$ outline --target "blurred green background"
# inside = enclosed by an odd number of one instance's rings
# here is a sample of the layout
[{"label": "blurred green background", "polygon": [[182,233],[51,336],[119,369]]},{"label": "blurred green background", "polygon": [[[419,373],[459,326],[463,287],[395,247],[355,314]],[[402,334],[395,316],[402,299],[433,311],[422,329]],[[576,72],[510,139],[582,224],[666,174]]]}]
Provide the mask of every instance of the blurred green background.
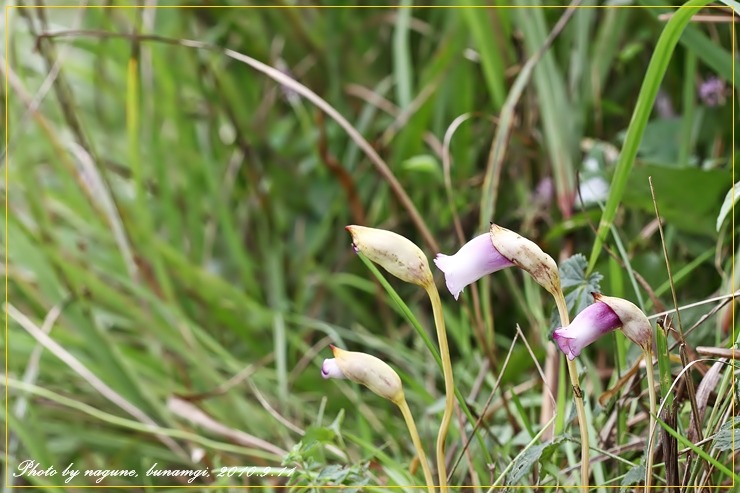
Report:
[{"label": "blurred green background", "polygon": [[[646,9],[640,1],[611,3],[612,8],[449,9],[435,8],[319,8],[321,3],[301,3],[305,8],[6,8],[4,62],[7,120],[6,203],[7,348],[7,481],[40,488],[61,484],[63,468],[135,470],[139,477],[108,477],[97,485],[158,485],[261,486],[345,484],[384,490],[383,485],[421,484],[420,472],[409,472],[414,452],[395,406],[348,382],[321,379],[319,369],[332,344],[381,356],[398,370],[430,456],[442,407],[442,377],[414,330],[352,250],[344,225],[359,224],[393,230],[416,242],[431,258],[438,252],[452,253],[494,221],[533,239],[559,262],[580,252],[588,259],[618,157],[667,14],[669,1],[653,0]],[[731,208],[733,137],[734,26],[726,9],[704,9],[699,14],[723,19],[690,22],[671,56],[642,138],[606,246],[595,265],[603,292],[633,300],[651,315],[673,304],[647,177],[653,178],[679,305],[732,293],[735,250]],[[518,272],[506,272],[461,295],[459,303],[443,292],[457,385],[483,423],[467,454],[461,452],[474,423],[455,423],[447,446],[453,461],[464,455],[451,484],[487,483],[516,458],[538,427],[543,386],[534,359],[543,363],[550,332],[551,301]],[[596,343],[582,357],[597,432],[615,415],[623,432],[602,438],[599,446],[622,458],[594,465],[596,481],[619,485],[640,460],[642,448],[625,446],[646,435],[636,398],[601,408],[595,398],[637,359],[619,335]],[[555,442],[515,477],[508,484],[556,484],[569,481],[577,461],[568,442]],[[374,162],[345,128],[296,91],[260,70],[208,46],[227,48],[268,65],[311,91],[346,120],[380,157]],[[734,320],[727,304],[687,336],[688,346],[731,347]],[[388,279],[424,327],[433,334],[431,310],[422,290]],[[297,467],[292,475],[247,476],[228,468],[244,466]],[[712,402],[705,437],[718,431],[727,420],[727,400]],[[207,478],[161,477],[146,473],[156,463],[160,469],[213,470]],[[11,476],[28,459],[61,472],[55,477]],[[554,31],[558,35],[530,75],[524,65]],[[681,311],[687,329],[717,303]],[[495,134],[510,128],[509,138],[493,149],[503,157],[500,167],[489,159]],[[506,360],[518,323],[531,348],[518,342]],[[501,112],[518,79],[524,90]],[[76,477],[68,486],[96,484],[95,478]],[[678,419],[687,427],[691,408],[683,406]],[[586,206],[576,204],[579,184]]]}]

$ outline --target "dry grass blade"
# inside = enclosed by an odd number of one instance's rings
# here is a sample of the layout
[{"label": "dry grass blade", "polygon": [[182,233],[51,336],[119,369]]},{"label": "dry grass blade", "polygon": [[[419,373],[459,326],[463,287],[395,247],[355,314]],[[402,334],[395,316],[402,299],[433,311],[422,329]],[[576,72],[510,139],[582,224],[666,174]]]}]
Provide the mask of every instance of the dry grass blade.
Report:
[{"label": "dry grass blade", "polygon": [[[676,439],[665,430],[662,430],[661,437],[661,442],[664,462],[666,481],[666,491],[678,493],[680,491],[679,482],[678,444]],[[660,417],[666,424],[672,428],[676,428],[676,414],[675,409],[665,409]]]},{"label": "dry grass blade", "polygon": [[724,365],[725,361],[718,361],[712,365],[707,373],[701,381],[697,389],[696,396],[698,416],[699,422],[696,421],[694,414],[691,415],[688,433],[688,439],[693,442],[700,440],[702,434],[700,430],[709,400],[710,396],[720,381],[721,377],[721,371]]},{"label": "dry grass blade", "polygon": [[[717,310],[736,297],[740,296],[740,289],[734,293],[726,295],[722,295],[710,298],[700,301],[682,306],[681,309],[688,309],[719,301],[723,302],[721,306],[715,307],[710,314]],[[670,315],[676,312],[676,309],[670,309],[648,316],[649,321],[650,320],[658,319],[666,315]],[[672,345],[671,349],[675,348],[676,345]],[[700,321],[704,321],[703,317]]]},{"label": "dry grass blade", "polygon": [[249,434],[226,426],[216,421],[196,406],[184,400],[172,395],[167,402],[167,407],[172,413],[216,434],[223,436],[243,446],[261,449],[280,457],[285,456],[288,452],[271,443]]},{"label": "dry grass blade", "polygon": [[740,354],[734,349],[711,347],[698,346],[696,349],[697,353],[703,356],[709,356],[730,359],[740,359]]},{"label": "dry grass blade", "polygon": [[514,337],[497,379],[481,411],[479,416],[474,425],[470,433],[466,438],[460,455],[450,469],[449,475],[451,476],[471,443],[476,431],[480,426],[498,388],[502,377],[504,373],[516,344],[519,335],[519,331]]},{"label": "dry grass blade", "polygon": [[460,245],[465,244],[465,237],[459,216],[459,213],[455,204],[452,189],[451,170],[452,164],[450,150],[451,141],[457,129],[466,121],[475,116],[475,113],[466,113],[456,117],[448,127],[443,138],[442,159],[443,171],[445,187],[447,195],[448,203],[453,219],[456,234]]},{"label": "dry grass blade", "polygon": [[[371,105],[394,117],[399,117],[401,110],[393,103],[376,92],[358,84],[348,84],[345,89],[347,94],[361,99]],[[430,132],[425,132],[423,136],[423,140],[436,155],[440,157],[443,155],[442,145],[434,134]]]},{"label": "dry grass blade", "polygon": [[[43,349],[42,344],[37,344],[32,353],[28,361],[22,380],[23,384],[35,384],[39,374],[39,364]],[[64,307],[70,302],[69,298],[54,306],[49,312],[42,323],[41,330],[44,334],[49,334],[53,326],[61,314]],[[26,414],[29,401],[27,395],[23,394],[16,401],[14,406],[13,413],[18,420],[22,420]],[[17,434],[11,434],[8,439],[8,453],[11,457],[16,455],[19,443]],[[8,474],[6,477],[11,488],[15,481],[15,476]]]},{"label": "dry grass blade", "polygon": [[[369,143],[365,139],[344,117],[327,102],[311,90],[280,71],[253,58],[230,49],[223,49],[224,55],[244,63],[261,72],[279,83],[303,96],[323,111],[340,125],[358,146],[364,151],[406,210],[430,249],[434,251],[439,251],[439,247],[420,214],[400,183],[388,166]],[[199,48],[210,48],[205,44],[188,40],[181,40],[183,45]]]},{"label": "dry grass blade", "polygon": [[187,461],[188,453],[171,438],[156,431],[161,427],[154,420],[102,381],[76,358],[70,353],[47,335],[42,329],[38,327],[27,317],[12,305],[6,305],[8,315],[19,324],[42,345],[84,379],[98,392],[104,397],[141,422],[153,426],[153,433],[171,450],[177,455]]},{"label": "dry grass blade", "polygon": [[599,396],[598,401],[601,406],[605,406],[628,382],[638,371],[643,357],[641,354],[636,361],[628,371],[616,382],[614,386],[606,390]]},{"label": "dry grass blade", "polygon": [[[719,363],[723,365],[727,365],[728,363],[723,361],[710,358],[704,358],[702,359],[694,360],[690,362],[684,367],[674,379],[669,388],[668,393],[673,392],[676,386],[685,376],[685,375],[693,366],[703,362],[708,362]],[[665,400],[663,400],[660,405],[658,411],[658,415],[661,415],[664,409],[665,405]],[[651,434],[655,431],[651,430]]]},{"label": "dry grass blade", "polygon": [[497,192],[508,140],[512,128],[515,108],[528,83],[536,65],[565,27],[581,2],[576,0],[564,12],[540,48],[527,61],[522,68],[516,80],[512,86],[501,110],[498,127],[490,149],[481,197],[480,212],[480,224],[482,228],[495,216],[495,197]]}]

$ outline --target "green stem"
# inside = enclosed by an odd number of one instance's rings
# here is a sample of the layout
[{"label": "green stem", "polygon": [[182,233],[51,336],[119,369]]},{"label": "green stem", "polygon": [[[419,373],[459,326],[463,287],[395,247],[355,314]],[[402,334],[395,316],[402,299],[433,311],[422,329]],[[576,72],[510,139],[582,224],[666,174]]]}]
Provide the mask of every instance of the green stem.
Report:
[{"label": "green stem", "polygon": [[[581,487],[584,491],[588,491],[589,479],[590,454],[589,441],[589,434],[582,392],[580,388],[577,368],[574,360],[566,359],[572,388],[573,388],[581,439]],[[557,307],[560,316],[562,328],[570,324],[567,306],[562,291],[558,291],[554,296]]]},{"label": "green stem", "polygon": [[650,489],[652,480],[653,452],[655,445],[653,438],[656,425],[657,409],[656,411],[657,404],[655,388],[652,353],[651,349],[644,349],[644,359],[646,363],[646,368],[650,405],[650,421],[646,465],[645,492],[648,493]]},{"label": "green stem", "polygon": [[440,492],[447,493],[447,477],[445,459],[445,442],[452,417],[454,398],[454,383],[451,363],[441,302],[436,286],[432,283],[425,287],[431,302],[432,306],[442,362],[445,387],[445,406],[443,416],[438,434],[436,451],[439,480]]},{"label": "green stem", "polygon": [[401,410],[418,456],[423,470],[429,493],[434,493],[434,481],[431,470],[416,427],[415,422],[404,396],[396,403]]}]

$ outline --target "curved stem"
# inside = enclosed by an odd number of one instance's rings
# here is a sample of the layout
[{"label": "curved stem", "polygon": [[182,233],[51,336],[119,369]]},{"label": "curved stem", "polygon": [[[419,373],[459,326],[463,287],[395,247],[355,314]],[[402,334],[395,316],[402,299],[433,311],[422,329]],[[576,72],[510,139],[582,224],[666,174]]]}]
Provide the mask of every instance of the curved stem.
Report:
[{"label": "curved stem", "polygon": [[427,485],[428,491],[430,493],[434,493],[434,481],[430,467],[425,453],[412,415],[405,398],[401,398],[399,402],[396,402],[402,413],[404,418],[422,467]]},{"label": "curved stem", "polygon": [[425,287],[431,302],[432,306],[442,362],[445,387],[445,406],[443,416],[437,438],[436,455],[439,479],[440,493],[447,493],[447,477],[445,459],[445,442],[452,417],[454,398],[454,383],[451,363],[441,302],[436,286],[432,283]]},{"label": "curved stem", "polygon": [[[588,491],[589,479],[590,454],[589,441],[589,434],[582,394],[579,383],[578,373],[575,361],[566,358],[571,384],[573,390],[581,438],[581,487],[584,491]],[[565,327],[570,324],[567,306],[562,291],[558,291],[554,296],[561,321],[561,325]]]},{"label": "curved stem", "polygon": [[648,385],[648,389],[650,402],[650,421],[648,441],[646,465],[645,492],[649,492],[652,480],[653,452],[655,445],[653,438],[654,432],[656,425],[657,411],[656,409],[657,405],[653,366],[652,351],[648,349],[644,351],[644,359],[646,363],[646,369]]}]

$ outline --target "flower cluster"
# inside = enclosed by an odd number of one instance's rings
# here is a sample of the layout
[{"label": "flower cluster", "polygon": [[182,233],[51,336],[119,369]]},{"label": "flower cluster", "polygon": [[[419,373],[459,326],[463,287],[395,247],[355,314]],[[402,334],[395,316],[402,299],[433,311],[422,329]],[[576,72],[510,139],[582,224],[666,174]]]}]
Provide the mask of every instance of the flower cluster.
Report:
[{"label": "flower cluster", "polygon": [[[533,242],[507,229],[493,224],[489,233],[477,236],[464,245],[453,255],[438,254],[434,261],[438,268],[444,273],[447,287],[456,300],[465,287],[487,275],[508,267],[516,266],[526,271],[541,285],[556,297],[561,289],[557,267],[553,259],[545,253]],[[646,316],[638,307],[626,300],[593,293],[595,303],[586,308],[568,326],[555,329],[553,338],[562,352],[572,361],[583,349],[605,334],[620,328],[630,340],[645,350],[652,346],[652,329]]]},{"label": "flower cluster", "polygon": [[[582,310],[570,324],[557,265],[554,260],[533,242],[512,231],[492,223],[489,232],[475,237],[463,246],[453,255],[437,254],[433,262],[444,274],[446,286],[456,301],[466,287],[485,276],[509,267],[517,267],[526,272],[554,297],[563,324],[552,333],[553,340],[566,357],[575,399],[582,442],[581,465],[581,479],[584,486],[589,482],[589,442],[585,411],[574,359],[589,345],[605,334],[620,328],[631,341],[640,346],[652,366],[652,328],[646,316],[637,306],[626,300],[594,293],[594,303]],[[427,259],[421,249],[405,237],[389,231],[353,225],[345,227],[352,236],[354,249],[399,279],[423,287],[429,295],[434,312],[446,390],[445,411],[437,440],[437,463],[440,491],[447,492],[444,444],[452,413],[454,384],[440,300]],[[321,370],[323,378],[345,378],[365,386],[376,394],[397,404],[402,411],[423,466],[429,492],[434,490],[433,482],[414,423],[404,397],[401,381],[397,373],[386,363],[374,356],[359,352],[347,351],[331,346],[335,358],[324,360]],[[655,397],[651,389],[651,410],[655,407]],[[646,476],[646,487],[650,484],[649,472]]]},{"label": "flower cluster", "polygon": [[553,333],[553,339],[564,354],[571,360],[578,356],[582,349],[606,334],[620,328],[629,339],[644,350],[650,350],[652,346],[652,331],[650,323],[645,315],[639,308],[629,301],[619,298],[605,296],[593,292],[595,302],[579,313],[570,325],[556,329]]}]

